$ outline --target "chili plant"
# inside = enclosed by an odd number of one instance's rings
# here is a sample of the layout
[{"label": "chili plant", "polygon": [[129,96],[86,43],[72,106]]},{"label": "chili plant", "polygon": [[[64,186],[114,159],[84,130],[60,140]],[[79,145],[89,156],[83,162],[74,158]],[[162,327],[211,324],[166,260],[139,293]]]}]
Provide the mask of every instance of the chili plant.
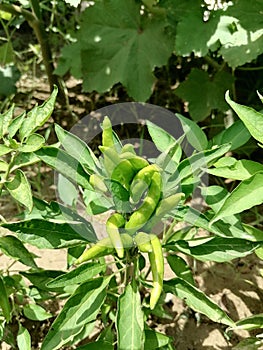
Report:
[{"label": "chili plant", "polygon": [[[154,123],[147,121],[147,127],[152,140],[160,154],[150,160],[138,154],[132,143],[124,144],[113,130],[110,120],[106,115],[102,122],[102,136],[101,155],[97,158],[90,147],[75,135],[55,124],[55,129],[60,145],[44,146],[31,153],[59,173],[60,188],[64,194],[72,190],[74,200],[71,208],[57,202],[48,203],[40,199],[34,199],[34,205],[29,207],[21,221],[1,224],[6,228],[16,233],[18,239],[24,243],[29,243],[39,248],[68,249],[68,271],[62,271],[55,276],[50,272],[45,276],[34,269],[22,274],[40,289],[55,292],[67,287],[66,302],[48,332],[41,346],[42,350],[54,350],[73,345],[89,337],[95,326],[99,326],[100,332],[93,337],[89,344],[77,346],[77,349],[151,349],[173,349],[173,339],[150,328],[149,320],[152,315],[168,315],[164,308],[166,293],[171,293],[184,300],[190,308],[227,327],[234,328],[238,326],[215,302],[199,289],[187,261],[187,256],[202,261],[226,262],[259,251],[262,245],[262,238],[257,229],[242,222],[238,214],[244,210],[263,202],[260,189],[258,196],[250,196],[250,190],[258,190],[263,177],[262,164],[242,162],[224,155],[235,147],[230,133],[223,135],[224,143],[215,144],[215,140],[208,141],[204,132],[193,122],[177,114],[175,119],[181,123],[184,134],[178,140]],[[231,193],[221,186],[210,186],[203,181],[205,175],[217,171],[225,165],[240,183]],[[101,238],[89,219],[78,213],[77,200],[79,196],[88,214],[93,218],[102,215],[105,219],[106,236]],[[202,212],[191,207],[191,199],[197,189],[207,205]],[[186,157],[183,153],[183,144],[186,140],[192,147],[192,153]],[[165,262],[169,265],[174,274],[173,278],[165,278]],[[184,228],[175,226],[179,222],[185,222]],[[6,307],[1,305],[3,314],[7,314]],[[228,168],[231,161],[235,167]],[[241,127],[236,124],[233,129]]]}]

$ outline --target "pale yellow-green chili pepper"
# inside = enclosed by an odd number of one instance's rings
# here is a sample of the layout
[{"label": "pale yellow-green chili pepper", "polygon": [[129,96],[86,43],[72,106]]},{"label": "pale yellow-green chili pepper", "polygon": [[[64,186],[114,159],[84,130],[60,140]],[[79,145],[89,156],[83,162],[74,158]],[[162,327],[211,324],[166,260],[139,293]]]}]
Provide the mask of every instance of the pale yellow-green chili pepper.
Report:
[{"label": "pale yellow-green chili pepper", "polygon": [[139,232],[135,235],[134,240],[134,241],[138,248],[140,252],[148,252],[148,253],[152,251],[151,238],[152,237],[148,234],[144,232]]},{"label": "pale yellow-green chili pepper", "polygon": [[109,236],[111,240],[113,247],[114,247],[119,258],[123,258],[124,256],[124,251],[123,244],[121,238],[120,231],[119,233],[119,228],[123,227],[125,223],[125,220],[123,216],[119,213],[113,213],[109,218],[106,223],[106,229]]},{"label": "pale yellow-green chili pepper", "polygon": [[150,307],[153,311],[159,299],[162,292],[163,287],[164,269],[164,260],[161,243],[159,239],[156,235],[152,234],[150,234],[150,238],[152,247],[152,251],[148,253],[152,273],[153,281],[153,289],[151,290],[150,299]]},{"label": "pale yellow-green chili pepper", "polygon": [[114,139],[112,129],[112,125],[110,120],[109,117],[105,116],[103,121],[102,124],[102,130],[103,128],[102,137],[102,145],[105,147],[114,147]]},{"label": "pale yellow-green chili pepper", "polygon": [[86,261],[101,257],[106,255],[113,254],[114,250],[110,237],[107,237],[102,239],[94,245],[83,252],[82,254],[75,262],[76,265],[80,264]]},{"label": "pale yellow-green chili pepper", "polygon": [[152,179],[150,185],[149,190],[140,207],[135,211],[131,215],[129,219],[125,225],[125,229],[129,232],[127,233],[133,234],[145,225],[150,218],[154,212],[159,201],[161,196],[162,184],[162,178],[160,172],[153,172]]}]

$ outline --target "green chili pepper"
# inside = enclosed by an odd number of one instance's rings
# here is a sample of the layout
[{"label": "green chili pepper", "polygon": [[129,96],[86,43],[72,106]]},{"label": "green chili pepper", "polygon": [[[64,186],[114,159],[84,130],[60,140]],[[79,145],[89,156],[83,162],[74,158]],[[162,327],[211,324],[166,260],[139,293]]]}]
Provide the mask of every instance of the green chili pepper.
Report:
[{"label": "green chili pepper", "polygon": [[122,153],[120,156],[121,159],[127,159],[131,164],[135,170],[137,172],[145,167],[149,165],[148,161],[145,159],[141,157],[137,156],[137,155],[130,152],[124,152],[126,153]]},{"label": "green chili pepper", "polygon": [[77,265],[89,260],[101,257],[106,255],[113,254],[114,250],[111,240],[109,237],[107,237],[102,239],[90,248],[84,251],[82,255],[75,261],[76,266]]},{"label": "green chili pepper", "polygon": [[152,251],[151,239],[150,235],[144,232],[138,232],[134,238],[134,240],[140,252],[148,252],[148,253]]},{"label": "green chili pepper", "polygon": [[150,218],[154,212],[159,201],[161,196],[162,184],[162,180],[161,176],[159,172],[154,172],[153,174],[148,193],[144,199],[142,204],[136,211],[132,213],[129,219],[126,223],[125,228],[128,232],[128,233],[133,234],[146,224],[146,223]]},{"label": "green chili pepper", "polygon": [[91,174],[89,180],[90,183],[94,189],[99,190],[99,191],[104,193],[107,192],[107,188],[105,184],[104,185],[103,177],[97,174]]},{"label": "green chili pepper", "polygon": [[184,193],[177,193],[175,194],[174,194],[161,200],[158,205],[155,213],[158,218],[161,217],[162,217],[176,207],[180,201],[180,200],[184,198]]},{"label": "green chili pepper", "polygon": [[8,297],[5,286],[2,276],[0,276],[0,306],[2,310],[3,315],[6,320],[7,323],[9,323],[11,319],[11,307],[9,302]]},{"label": "green chili pepper", "polygon": [[121,238],[123,245],[124,248],[128,248],[128,249],[134,246],[134,242],[132,236],[126,233],[121,233]]},{"label": "green chili pepper", "polygon": [[163,287],[164,269],[164,261],[161,242],[157,236],[153,234],[150,234],[151,243],[152,247],[152,251],[148,254],[151,267],[152,274],[153,280],[153,288],[151,292],[150,299],[150,307],[153,311],[157,303],[162,292]]},{"label": "green chili pepper", "polygon": [[139,171],[138,172],[134,177],[130,187],[130,193],[131,201],[134,203],[138,203],[138,202],[141,198],[143,194],[149,187],[150,184],[154,173],[160,171],[160,169],[157,165],[153,164],[152,164],[145,167]]},{"label": "green chili pepper", "polygon": [[114,147],[114,139],[112,129],[112,125],[110,120],[106,115],[102,123],[102,130],[103,128],[102,137],[102,145],[105,147]]},{"label": "green chili pepper", "polygon": [[120,161],[120,162],[114,169],[112,172],[111,177],[111,179],[116,181],[120,183],[125,188],[128,190],[129,190],[130,186],[130,184],[135,174],[135,170],[129,161],[129,160],[124,159]]},{"label": "green chili pepper", "polygon": [[122,241],[120,235],[119,228],[123,227],[125,223],[125,220],[123,216],[119,213],[113,213],[109,218],[106,223],[106,229],[109,236],[111,240],[112,244],[116,251],[119,258],[123,258],[124,256],[124,250]]}]

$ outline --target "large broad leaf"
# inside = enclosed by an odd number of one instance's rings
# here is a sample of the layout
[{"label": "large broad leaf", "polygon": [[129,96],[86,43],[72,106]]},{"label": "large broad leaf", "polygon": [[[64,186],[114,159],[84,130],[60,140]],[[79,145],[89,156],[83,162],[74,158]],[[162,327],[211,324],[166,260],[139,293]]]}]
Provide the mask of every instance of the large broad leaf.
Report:
[{"label": "large broad leaf", "polygon": [[92,242],[96,241],[96,236],[93,231],[88,228],[84,223],[76,222],[60,223],[54,222],[38,219],[33,219],[24,221],[12,223],[3,223],[2,226],[12,231],[17,233],[18,238],[24,242],[29,243],[41,249],[56,249],[63,248],[85,243]]},{"label": "large broad leaf", "polygon": [[225,96],[226,100],[246,126],[252,136],[257,140],[262,143],[263,143],[263,114],[260,113],[249,107],[241,105],[231,100],[230,96],[229,95],[229,91],[227,91]]},{"label": "large broad leaf", "polygon": [[241,182],[229,195],[226,199],[221,207],[212,220],[211,224],[220,219],[237,213],[240,213],[255,206],[263,203],[263,189],[262,185],[263,181],[263,172],[258,172],[249,178]]},{"label": "large broad leaf", "polygon": [[234,260],[232,259],[243,257],[251,253],[260,246],[260,243],[237,238],[213,237],[207,237],[209,238],[197,239],[191,240],[187,242],[185,241],[177,241],[173,246],[171,242],[167,247],[173,250],[178,250],[184,253],[193,257],[198,260],[203,261],[214,261],[219,263]]},{"label": "large broad leaf", "polygon": [[144,316],[141,305],[140,294],[135,283],[132,285],[130,284],[126,286],[124,293],[120,296],[118,301],[117,318],[118,344],[118,350],[140,350],[143,342],[144,320]]},{"label": "large broad leaf", "polygon": [[1,237],[0,238],[0,249],[7,255],[14,259],[19,261],[23,264],[24,264],[33,268],[37,268],[37,266],[34,260],[33,256],[25,247],[20,240],[13,236],[9,235]]},{"label": "large broad leaf", "polygon": [[5,186],[9,192],[12,197],[20,203],[24,205],[30,211],[32,210],[33,204],[32,195],[30,185],[25,175],[20,169],[16,170],[15,177],[10,181],[5,183]]},{"label": "large broad leaf", "polygon": [[53,111],[58,91],[58,89],[55,85],[52,93],[48,99],[40,106],[36,106],[27,114],[26,119],[24,119],[22,124],[19,130],[19,133],[21,140],[27,137],[35,131],[47,121],[50,117]]},{"label": "large broad leaf", "polygon": [[184,280],[180,278],[176,278],[168,281],[164,281],[164,288],[165,292],[169,292],[174,294],[185,301],[188,306],[197,312],[199,312],[205,315],[210,319],[215,322],[222,323],[229,326],[233,326],[234,323],[223,310],[201,291],[200,290]]},{"label": "large broad leaf", "polygon": [[104,278],[106,279],[100,278],[87,282],[79,286],[72,296],[68,300],[53,324],[43,342],[41,350],[53,350],[60,349],[75,336],[82,331],[83,327],[94,320],[95,320],[102,304],[106,296],[106,290],[111,278],[111,277]]},{"label": "large broad leaf", "polygon": [[55,147],[44,147],[39,150],[35,152],[38,157],[50,166],[69,179],[78,184],[84,188],[93,189],[89,183],[89,175],[85,171],[83,167],[79,161],[68,154],[64,151]]},{"label": "large broad leaf", "polygon": [[[114,0],[109,2],[105,1],[96,2],[93,6],[88,7],[82,14],[82,21],[80,29],[77,35],[77,40],[81,43],[78,45],[74,44],[71,48],[67,48],[64,59],[62,72],[69,69],[75,65],[81,63],[77,73],[81,71],[84,77],[83,87],[85,91],[94,91],[103,92],[108,90],[115,84],[120,82],[126,87],[129,94],[135,99],[140,101],[144,101],[151,95],[153,84],[155,80],[153,73],[154,68],[166,64],[168,59],[172,52],[173,48],[173,42],[166,30],[166,21],[162,18],[140,14],[141,5],[133,0]],[[75,62],[75,57],[81,57],[81,62]],[[59,66],[57,72],[59,72]]]},{"label": "large broad leaf", "polygon": [[211,80],[207,72],[193,68],[186,81],[180,84],[176,90],[176,94],[184,100],[189,102],[189,111],[192,119],[196,121],[200,121],[208,117],[213,109],[217,109],[222,111],[226,111],[228,107],[224,100],[224,95],[226,90],[230,88],[233,82],[233,77],[229,73],[222,71],[218,72],[213,78],[213,80]]}]

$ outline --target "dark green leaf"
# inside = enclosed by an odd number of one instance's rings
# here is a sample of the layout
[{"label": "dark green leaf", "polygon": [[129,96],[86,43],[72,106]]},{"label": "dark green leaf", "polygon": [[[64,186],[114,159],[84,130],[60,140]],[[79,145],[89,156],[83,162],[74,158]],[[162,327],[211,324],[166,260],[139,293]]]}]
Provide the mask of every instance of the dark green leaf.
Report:
[{"label": "dark green leaf", "polygon": [[7,323],[9,323],[11,319],[11,306],[9,302],[7,293],[4,281],[1,275],[0,276],[0,296],[1,294],[0,302],[0,306],[2,310],[2,313]]},{"label": "dark green leaf", "polygon": [[253,315],[240,320],[236,322],[235,326],[231,327],[233,329],[241,329],[250,330],[263,328],[263,314],[255,314],[257,315]]},{"label": "dark green leaf", "polygon": [[160,349],[164,346],[170,343],[171,339],[172,338],[170,338],[164,334],[157,332],[153,330],[147,329],[149,330],[145,330],[145,337],[144,350],[151,350]]},{"label": "dark green leaf", "polygon": [[194,285],[196,285],[195,284],[191,269],[190,268],[187,264],[183,258],[177,255],[171,255],[171,254],[167,256],[167,260],[171,268],[176,275],[181,278]]},{"label": "dark green leaf", "polygon": [[87,344],[76,348],[76,350],[114,350],[114,349],[113,345],[106,341],[102,340],[98,340],[98,341],[90,343]]},{"label": "dark green leaf", "polygon": [[25,247],[19,239],[13,236],[9,235],[1,237],[0,238],[0,249],[4,251],[7,255],[14,259],[19,261],[24,264],[33,268],[37,268],[37,266],[34,260],[33,256]]},{"label": "dark green leaf", "polygon": [[11,223],[5,223],[1,225],[6,228],[12,231],[17,233],[19,239],[20,239],[24,242],[29,243],[41,249],[55,249],[64,248],[80,244],[96,241],[96,236],[92,230],[84,224],[80,222],[76,222],[60,223],[37,219],[23,221]]}]

